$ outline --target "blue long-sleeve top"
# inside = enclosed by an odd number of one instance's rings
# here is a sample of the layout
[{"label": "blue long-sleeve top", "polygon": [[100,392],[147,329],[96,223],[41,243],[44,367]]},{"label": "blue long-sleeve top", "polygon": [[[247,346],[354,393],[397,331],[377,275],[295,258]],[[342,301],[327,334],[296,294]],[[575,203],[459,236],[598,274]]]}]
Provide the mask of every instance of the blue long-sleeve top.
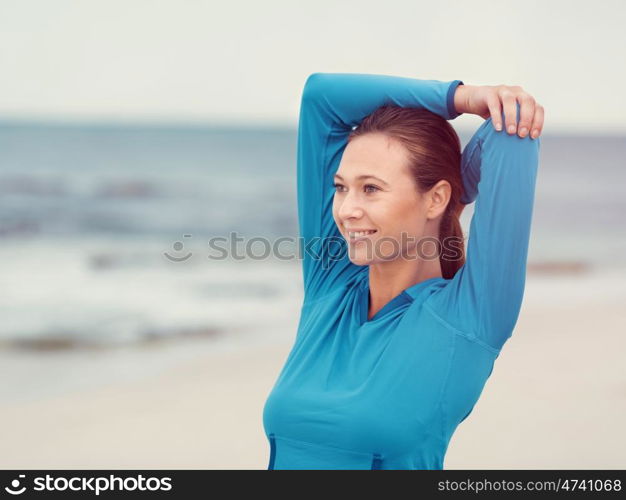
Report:
[{"label": "blue long-sleeve top", "polygon": [[464,264],[450,280],[440,277],[424,280],[404,290],[368,320],[369,292],[369,267],[352,264],[346,252],[339,259],[336,247],[323,242],[342,238],[332,215],[334,180],[351,129],[383,103],[426,109],[450,121],[459,115],[454,106],[454,93],[461,80],[447,82],[378,75],[341,73],[314,73],[307,79],[302,96],[298,128],[297,177],[298,210],[304,290],[304,296],[295,342],[263,408],[263,425],[270,447],[269,469],[442,469],[447,446],[457,426],[471,413],[492,371],[495,359],[514,329],[522,303],[539,153],[540,140],[496,131],[489,118],[481,125],[462,151],[463,203],[475,202]]}]

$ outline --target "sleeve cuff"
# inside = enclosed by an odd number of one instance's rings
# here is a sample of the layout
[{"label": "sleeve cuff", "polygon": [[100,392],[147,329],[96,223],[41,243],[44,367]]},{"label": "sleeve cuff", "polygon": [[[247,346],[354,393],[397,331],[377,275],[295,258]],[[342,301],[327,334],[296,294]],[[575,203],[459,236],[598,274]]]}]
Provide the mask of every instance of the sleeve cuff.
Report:
[{"label": "sleeve cuff", "polygon": [[454,98],[455,92],[458,86],[465,84],[460,80],[454,80],[450,85],[448,89],[447,96],[447,109],[449,117],[448,119],[453,119],[457,117],[462,113],[457,112],[454,103]]}]

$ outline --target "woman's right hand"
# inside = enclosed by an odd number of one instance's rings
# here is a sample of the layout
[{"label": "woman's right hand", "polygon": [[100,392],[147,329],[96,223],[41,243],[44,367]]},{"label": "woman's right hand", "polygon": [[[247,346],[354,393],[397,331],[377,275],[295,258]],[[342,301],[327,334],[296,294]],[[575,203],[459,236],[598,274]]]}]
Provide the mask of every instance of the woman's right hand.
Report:
[{"label": "woman's right hand", "polygon": [[[509,86],[505,85],[489,86],[458,85],[454,97],[454,104],[457,112],[462,113],[476,114],[484,119],[492,118],[492,122],[497,131],[502,130],[501,117],[504,108],[506,130],[510,134],[517,133],[521,137],[525,137],[530,129],[532,139],[536,139],[542,132],[544,121],[544,108],[536,102],[534,98],[519,86]],[[520,102],[520,119],[518,128],[516,121],[516,102]]]}]

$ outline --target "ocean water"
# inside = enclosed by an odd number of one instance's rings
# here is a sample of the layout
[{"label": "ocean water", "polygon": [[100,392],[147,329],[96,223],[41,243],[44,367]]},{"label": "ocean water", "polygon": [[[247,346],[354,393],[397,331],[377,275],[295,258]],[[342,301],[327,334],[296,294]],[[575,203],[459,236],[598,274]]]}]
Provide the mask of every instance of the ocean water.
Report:
[{"label": "ocean water", "polygon": [[[98,349],[192,338],[233,338],[237,333],[252,336],[259,331],[272,332],[272,325],[293,324],[302,291],[300,261],[262,257],[263,245],[251,246],[257,258],[217,260],[208,243],[213,238],[237,234],[241,256],[244,244],[254,238],[297,237],[296,179],[295,175],[296,129],[194,127],[47,125],[5,123],[0,125],[0,315],[0,348],[28,350]],[[625,137],[563,136],[543,135],[529,262],[583,263],[597,269],[626,268],[626,201],[624,197],[626,145]],[[463,213],[462,224],[468,233],[473,204]],[[280,248],[286,254],[296,249],[288,245]],[[471,135],[460,133],[463,146]]]}]

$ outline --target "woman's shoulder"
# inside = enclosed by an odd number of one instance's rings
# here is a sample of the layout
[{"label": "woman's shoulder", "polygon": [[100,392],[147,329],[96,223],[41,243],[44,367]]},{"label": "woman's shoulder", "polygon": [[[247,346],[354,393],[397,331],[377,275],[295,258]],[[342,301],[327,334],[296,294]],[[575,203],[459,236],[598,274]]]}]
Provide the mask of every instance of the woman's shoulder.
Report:
[{"label": "woman's shoulder", "polygon": [[420,282],[406,289],[405,292],[415,302],[422,302],[427,300],[432,296],[441,292],[446,289],[446,288],[451,281],[451,279],[446,279],[442,277],[435,277]]},{"label": "woman's shoulder", "polygon": [[322,294],[314,294],[310,293],[305,295],[303,303],[303,307],[321,303],[335,302],[338,300],[342,300],[360,291],[367,284],[368,270],[366,265],[363,271],[356,273],[352,276],[348,280],[336,283]]}]

